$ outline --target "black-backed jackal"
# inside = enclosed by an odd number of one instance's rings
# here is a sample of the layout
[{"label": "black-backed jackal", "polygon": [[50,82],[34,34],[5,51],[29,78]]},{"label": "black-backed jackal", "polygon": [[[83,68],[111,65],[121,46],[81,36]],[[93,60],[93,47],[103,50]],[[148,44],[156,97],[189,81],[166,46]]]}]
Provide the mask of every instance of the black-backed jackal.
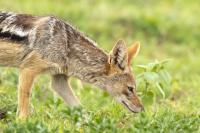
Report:
[{"label": "black-backed jackal", "polygon": [[29,97],[31,93],[31,88],[35,77],[42,73],[46,73],[52,76],[52,87],[64,100],[67,103],[71,106],[78,106],[81,104],[74,95],[69,84],[68,79],[72,76],[101,88],[108,92],[111,95],[118,101],[126,106],[131,112],[139,112],[143,110],[143,107],[136,94],[136,84],[130,68],[131,59],[137,55],[140,47],[139,43],[133,44],[130,48],[126,48],[124,41],[120,40],[115,45],[110,54],[106,53],[98,47],[96,43],[87,37],[69,24],[53,16],[40,17],[24,14],[18,14],[7,12],[0,12],[0,66],[18,67],[20,71],[18,89],[18,114],[19,118],[25,118],[28,114]]}]

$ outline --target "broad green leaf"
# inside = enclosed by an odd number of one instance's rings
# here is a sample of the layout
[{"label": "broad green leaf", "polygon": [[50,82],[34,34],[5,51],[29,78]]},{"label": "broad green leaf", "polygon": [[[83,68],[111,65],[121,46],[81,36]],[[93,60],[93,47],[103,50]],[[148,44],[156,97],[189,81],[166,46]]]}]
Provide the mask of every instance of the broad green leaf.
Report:
[{"label": "broad green leaf", "polygon": [[167,71],[163,70],[159,72],[160,77],[161,77],[166,85],[170,85],[171,81],[171,76],[170,75]]},{"label": "broad green leaf", "polygon": [[158,81],[159,79],[159,75],[157,73],[153,72],[145,72],[144,74],[144,78],[148,81],[146,82],[153,83],[154,83]]},{"label": "broad green leaf", "polygon": [[153,91],[147,91],[144,95],[142,99],[143,103],[146,105],[152,105],[154,102],[154,96],[155,96]]}]

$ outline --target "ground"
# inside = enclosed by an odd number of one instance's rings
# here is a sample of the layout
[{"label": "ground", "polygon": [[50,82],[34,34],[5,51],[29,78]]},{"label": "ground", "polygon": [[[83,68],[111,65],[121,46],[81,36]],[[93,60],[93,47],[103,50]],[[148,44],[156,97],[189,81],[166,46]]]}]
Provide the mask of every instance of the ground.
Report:
[{"label": "ground", "polygon": [[74,78],[71,82],[73,87],[82,104],[82,108],[71,109],[51,90],[50,83],[50,79],[47,75],[39,76],[35,82],[32,94],[31,103],[31,115],[28,120],[22,121],[16,119],[18,70],[13,68],[0,68],[0,111],[6,110],[6,117],[0,120],[0,132],[10,133],[17,132],[40,132],[44,133],[49,132],[140,132],[146,132],[150,133],[161,132],[167,133],[172,132],[196,132],[200,132],[200,71],[199,66],[200,48],[199,44],[200,40],[200,13],[198,1],[179,0],[153,1],[127,0],[121,1],[109,0],[97,1],[87,0],[88,1],[59,0],[55,1],[51,0],[36,0],[32,1],[22,0],[0,0],[0,10],[4,10],[16,12],[29,13],[37,15],[54,15],[71,23],[97,42],[101,48],[108,52],[119,38],[123,38],[129,46],[135,41],[141,41],[141,50],[137,58],[135,58],[132,66],[137,77],[141,72],[137,65],[146,64],[155,60],[161,60],[170,59],[170,62],[165,66],[172,78],[170,89],[170,93],[167,98],[156,101],[152,105],[147,107],[145,112],[137,114],[133,114],[117,103],[105,92],[88,84],[84,84],[83,90]]}]

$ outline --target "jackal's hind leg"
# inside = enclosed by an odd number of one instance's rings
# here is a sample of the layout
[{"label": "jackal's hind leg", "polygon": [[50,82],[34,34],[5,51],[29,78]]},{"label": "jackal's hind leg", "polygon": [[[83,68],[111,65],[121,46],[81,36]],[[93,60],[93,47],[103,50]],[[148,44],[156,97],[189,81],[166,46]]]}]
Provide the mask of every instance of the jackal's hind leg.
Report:
[{"label": "jackal's hind leg", "polygon": [[68,79],[68,77],[64,75],[53,75],[52,78],[52,88],[63,98],[66,103],[72,107],[78,107],[80,106],[80,102],[79,101],[74,94],[70,86]]}]

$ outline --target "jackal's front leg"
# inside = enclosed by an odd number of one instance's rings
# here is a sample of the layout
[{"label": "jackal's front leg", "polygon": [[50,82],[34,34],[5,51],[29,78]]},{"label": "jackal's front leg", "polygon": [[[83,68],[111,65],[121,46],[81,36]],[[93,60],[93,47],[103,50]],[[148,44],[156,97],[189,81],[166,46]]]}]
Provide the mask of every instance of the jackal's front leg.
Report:
[{"label": "jackal's front leg", "polygon": [[35,72],[30,69],[24,69],[20,71],[19,79],[18,90],[18,106],[17,113],[19,118],[26,118],[29,112],[28,109],[29,111],[29,99],[31,91],[31,89],[33,82],[34,79],[36,74],[35,73]]},{"label": "jackal's front leg", "polygon": [[64,101],[72,107],[76,107],[80,106],[80,102],[79,101],[74,94],[70,86],[68,79],[68,77],[64,75],[55,75],[53,76],[52,77],[52,87],[64,100]]}]

